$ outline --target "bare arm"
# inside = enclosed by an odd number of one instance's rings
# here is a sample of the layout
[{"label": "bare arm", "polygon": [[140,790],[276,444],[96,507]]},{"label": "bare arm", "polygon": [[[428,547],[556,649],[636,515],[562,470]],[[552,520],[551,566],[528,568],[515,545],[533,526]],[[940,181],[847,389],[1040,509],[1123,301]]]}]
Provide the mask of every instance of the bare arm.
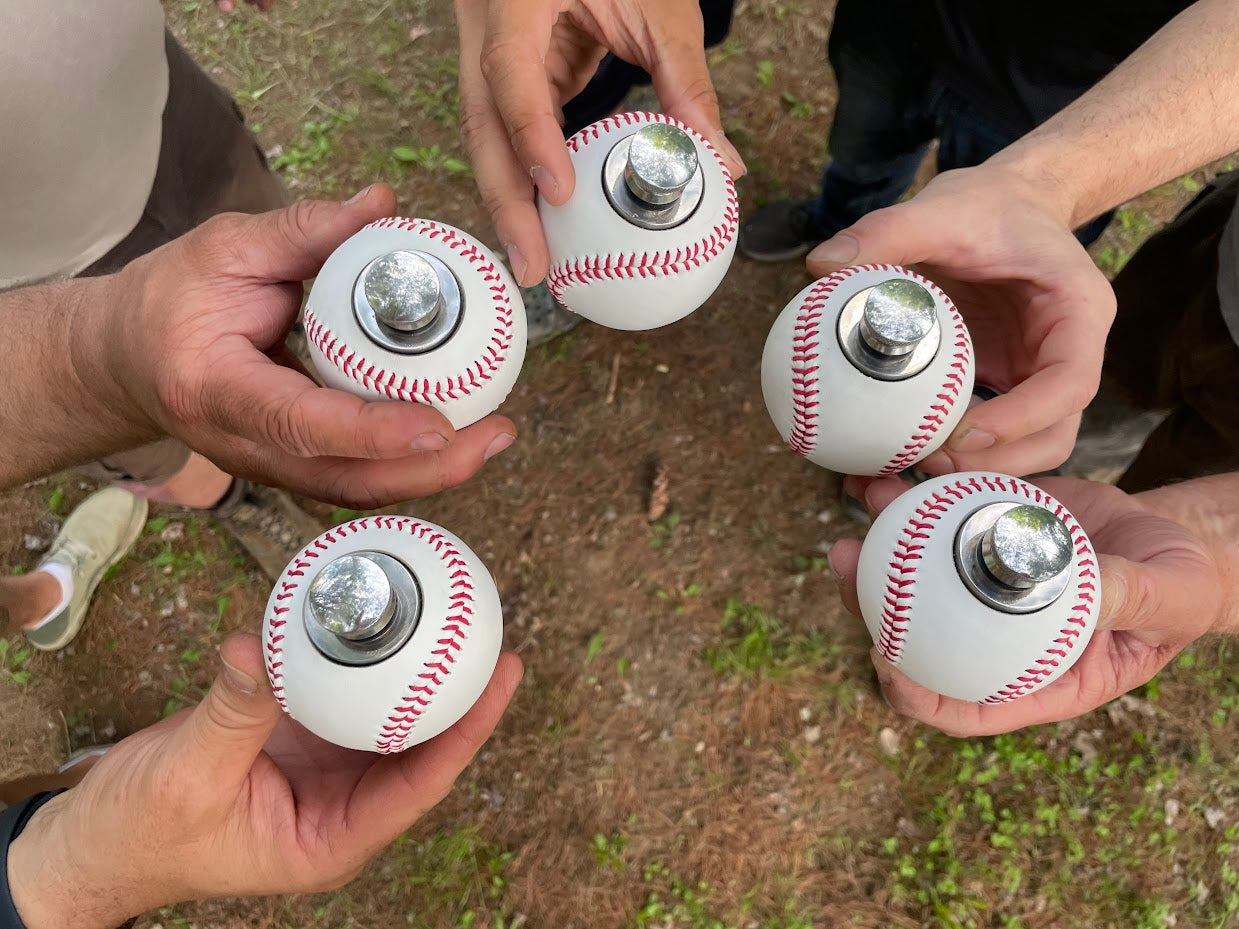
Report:
[{"label": "bare arm", "polygon": [[1200,0],[1172,20],[1086,94],[988,162],[1044,186],[1050,207],[1072,228],[1169,179],[1239,149],[1239,5],[1230,0]]},{"label": "bare arm", "polygon": [[4,372],[0,394],[0,488],[12,486],[38,476],[156,438],[159,432],[153,423],[142,424],[109,374],[111,364],[102,351],[107,343],[100,329],[101,317],[110,299],[110,279],[101,278],[35,286],[0,294],[0,318],[5,321],[6,335],[0,342],[0,371]]}]

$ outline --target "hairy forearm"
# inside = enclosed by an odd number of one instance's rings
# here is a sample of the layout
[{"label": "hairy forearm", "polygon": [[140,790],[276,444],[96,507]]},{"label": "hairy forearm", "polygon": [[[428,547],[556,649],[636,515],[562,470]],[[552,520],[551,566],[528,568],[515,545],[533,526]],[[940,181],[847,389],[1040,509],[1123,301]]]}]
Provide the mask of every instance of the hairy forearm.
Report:
[{"label": "hairy forearm", "polygon": [[135,422],[112,374],[115,362],[109,355],[117,289],[114,278],[97,278],[34,286],[0,294],[0,316],[7,330],[0,342],[0,437],[0,489],[152,439],[157,434],[151,425]]},{"label": "hairy forearm", "polygon": [[1199,0],[1160,30],[1096,86],[1051,119],[989,161],[992,166],[1011,170],[1040,188],[1051,208],[1073,227],[1169,179],[1239,149],[1239,4],[1231,0]]},{"label": "hairy forearm", "polygon": [[1137,495],[1140,501],[1164,518],[1178,522],[1190,530],[1209,547],[1219,571],[1219,581],[1224,596],[1223,615],[1216,631],[1239,634],[1239,472],[1235,472],[1173,484]]}]

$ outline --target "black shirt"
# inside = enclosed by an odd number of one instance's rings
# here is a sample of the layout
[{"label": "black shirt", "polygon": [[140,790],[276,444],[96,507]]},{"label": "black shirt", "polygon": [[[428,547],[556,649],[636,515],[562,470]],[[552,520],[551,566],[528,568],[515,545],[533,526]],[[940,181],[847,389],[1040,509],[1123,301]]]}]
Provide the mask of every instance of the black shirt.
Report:
[{"label": "black shirt", "polygon": [[1014,134],[1023,135],[1083,94],[1181,11],[1192,5],[1192,0],[1080,0],[1070,3],[1059,0],[929,0],[933,12],[938,75],[952,90],[971,101]]}]

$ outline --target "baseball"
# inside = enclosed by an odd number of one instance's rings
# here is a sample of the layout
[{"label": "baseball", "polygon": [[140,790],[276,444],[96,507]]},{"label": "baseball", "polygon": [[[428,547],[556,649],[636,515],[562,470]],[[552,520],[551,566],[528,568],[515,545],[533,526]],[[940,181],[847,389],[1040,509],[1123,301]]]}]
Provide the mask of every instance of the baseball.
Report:
[{"label": "baseball", "polygon": [[624,113],[595,122],[566,141],[576,174],[576,190],[565,204],[554,207],[539,195],[538,208],[550,251],[549,289],[566,308],[604,326],[624,330],[649,330],[677,321],[700,307],[718,287],[734,256],[738,227],[738,203],[730,172],[716,150],[694,130],[663,114]]},{"label": "baseball", "polygon": [[867,534],[860,556],[857,580],[859,603],[868,630],[883,657],[921,685],[948,697],[988,704],[1005,702],[1040,690],[1064,674],[1082,654],[1094,630],[1101,598],[1098,564],[1090,540],[1069,511],[1046,492],[1018,478],[976,471],[933,479],[907,491],[878,516]]},{"label": "baseball", "polygon": [[343,243],[327,260],[312,287],[306,306],[304,323],[313,363],[324,384],[370,398],[419,402],[435,407],[459,429],[490,415],[505,400],[519,375],[526,350],[527,332],[524,308],[517,286],[500,260],[482,244],[459,229],[429,220],[394,217],[374,222]]},{"label": "baseball", "polygon": [[286,713],[319,737],[348,748],[387,754],[399,752],[439,735],[463,716],[481,695],[496,665],[502,638],[501,604],[495,585],[484,564],[460,539],[435,524],[404,516],[373,516],[345,522],[311,542],[285,569],[268,600],[262,634],[266,665],[273,692]]},{"label": "baseball", "polygon": [[778,316],[767,338],[762,359],[762,388],[766,406],[781,437],[791,450],[822,467],[845,474],[882,475],[898,473],[940,448],[966,410],[975,379],[971,338],[957,309],[936,285],[916,273],[895,266],[874,264],[848,268],[816,281],[797,294]]}]

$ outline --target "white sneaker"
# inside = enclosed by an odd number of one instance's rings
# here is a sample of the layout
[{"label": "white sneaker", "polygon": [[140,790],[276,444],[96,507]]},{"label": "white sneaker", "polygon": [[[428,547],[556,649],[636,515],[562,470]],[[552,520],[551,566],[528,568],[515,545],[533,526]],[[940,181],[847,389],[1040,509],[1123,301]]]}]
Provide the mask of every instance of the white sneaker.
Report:
[{"label": "white sneaker", "polygon": [[39,566],[58,565],[72,577],[72,588],[65,603],[55,614],[38,626],[24,633],[35,648],[46,651],[59,650],[71,642],[83,625],[93,593],[109,568],[121,560],[134,544],[146,522],[148,501],[118,487],[107,487],[87,497],[66,519],[59,534]]}]

